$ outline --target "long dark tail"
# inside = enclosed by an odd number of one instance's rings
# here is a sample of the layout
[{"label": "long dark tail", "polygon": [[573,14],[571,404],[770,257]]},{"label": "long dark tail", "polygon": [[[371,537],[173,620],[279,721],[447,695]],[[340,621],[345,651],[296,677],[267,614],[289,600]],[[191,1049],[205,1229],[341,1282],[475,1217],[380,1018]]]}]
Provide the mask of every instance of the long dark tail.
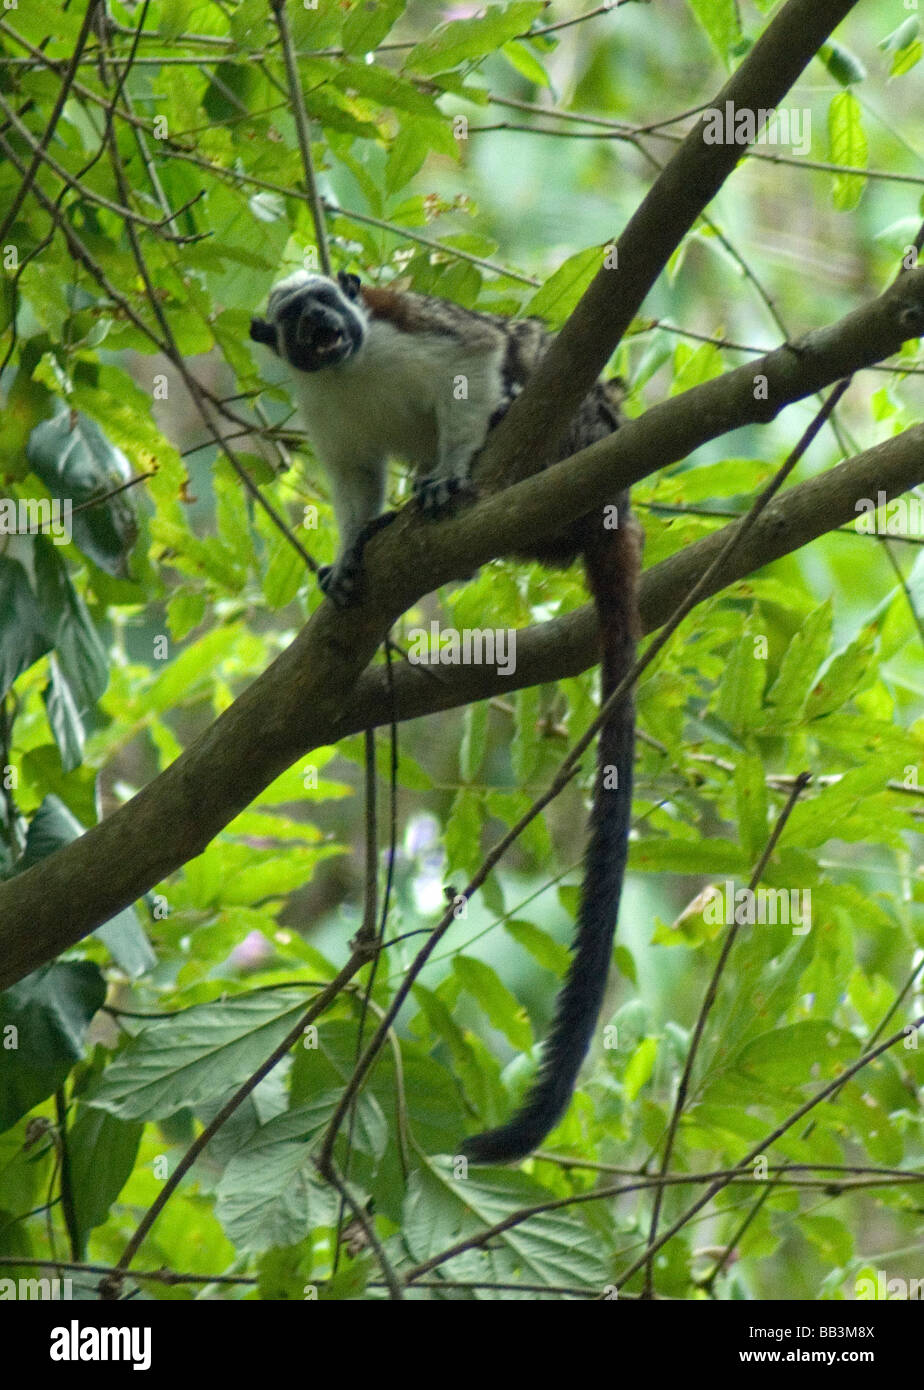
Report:
[{"label": "long dark tail", "polygon": [[[633,691],[629,691],[616,703],[598,736],[596,789],[590,818],[583,884],[570,969],[558,997],[539,1072],[520,1109],[506,1125],[469,1137],[462,1146],[462,1153],[475,1163],[502,1163],[523,1159],[539,1145],[567,1109],[581,1065],[594,1035],[605,992],[627,858],[631,815],[635,714]],[[605,700],[634,662],[636,635],[636,586],[639,556],[638,533],[624,506],[619,507],[619,529],[591,537],[584,554],[589,586],[595,598],[600,622],[602,695]]]}]

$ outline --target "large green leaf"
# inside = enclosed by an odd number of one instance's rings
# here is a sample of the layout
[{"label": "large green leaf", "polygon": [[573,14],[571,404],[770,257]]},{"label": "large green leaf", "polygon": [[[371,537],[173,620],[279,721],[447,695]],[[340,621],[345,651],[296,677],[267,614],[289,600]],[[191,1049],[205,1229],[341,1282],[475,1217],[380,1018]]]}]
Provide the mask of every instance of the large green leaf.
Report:
[{"label": "large green leaf", "polygon": [[[491,1284],[522,1284],[577,1287],[599,1295],[611,1278],[598,1233],[571,1211],[546,1211],[494,1237],[489,1246],[464,1251],[442,1266],[449,1279]],[[525,1207],[550,1199],[551,1192],[521,1173],[501,1170],[480,1170],[464,1179],[453,1177],[445,1164],[433,1163],[416,1170],[409,1181],[402,1232],[414,1262],[421,1262]],[[516,1300],[519,1294],[508,1289],[494,1293],[485,1288],[478,1297]],[[535,1299],[544,1295],[524,1290],[523,1298]],[[560,1292],[547,1295],[560,1299]]]},{"label": "large green leaf", "polygon": [[8,1128],[59,1087],[83,1052],[87,1026],[105,1000],[105,983],[97,966],[88,962],[59,962],[41,968],[0,995],[0,1131]]},{"label": "large green leaf", "polygon": [[[112,445],[95,421],[78,412],[65,410],[36,426],[29,439],[27,453],[30,466],[55,499],[77,506],[102,496],[132,476],[129,464],[123,452]],[[103,570],[117,577],[127,577],[127,559],[137,533],[133,512],[124,491],[73,515],[73,537],[75,544]]]},{"label": "large green leaf", "polygon": [[[314,1147],[330,1120],[339,1099],[339,1092],[326,1092],[307,1104],[281,1115],[261,1126],[230,1160],[219,1184],[217,1213],[234,1245],[260,1251],[275,1245],[291,1245],[302,1239],[313,1227],[333,1224],[336,1219],[336,1193],[320,1181],[314,1163]],[[363,1098],[358,1108],[354,1136],[361,1131],[372,1111],[377,1116],[376,1127],[382,1128],[381,1112],[368,1096]]]},{"label": "large green leaf", "polygon": [[24,567],[16,560],[7,555],[0,555],[0,698],[6,695],[17,678],[52,647],[52,642],[46,628],[46,622],[37,604]]},{"label": "large green leaf", "polygon": [[485,963],[469,956],[458,955],[453,958],[453,970],[467,992],[475,999],[493,1027],[501,1031],[514,1048],[520,1051],[526,1051],[531,1047],[533,1040],[531,1028],[517,999],[503,984],[496,972]]},{"label": "large green leaf", "polygon": [[148,1023],[116,1059],[101,1080],[89,1089],[84,1101],[125,1119],[150,1119],[168,1117],[184,1107],[194,1107],[240,1084],[269,1056],[307,1007],[304,990],[281,990],[244,995],[226,1002],[197,1006]]},{"label": "large green leaf", "polygon": [[132,1173],[144,1126],[140,1123],[123,1121],[101,1110],[79,1105],[76,1121],[68,1132],[71,1186],[78,1231],[83,1242],[80,1254],[82,1259],[87,1238],[92,1229],[106,1221],[111,1207]]},{"label": "large green leaf", "polygon": [[506,6],[489,6],[482,17],[453,20],[437,28],[431,36],[415,45],[405,60],[405,67],[421,75],[441,73],[494,52],[511,39],[528,32],[531,24],[545,8],[544,4],[535,0],[519,0]]},{"label": "large green leaf", "polygon": [[46,624],[53,639],[61,671],[81,712],[89,710],[105,689],[108,679],[108,663],[105,649],[84,602],[73,586],[60,552],[46,536],[35,539],[35,577],[37,598]]},{"label": "large green leaf", "polygon": [[385,37],[405,9],[406,0],[357,0],[343,20],[342,35],[343,46],[348,53],[371,53]]}]

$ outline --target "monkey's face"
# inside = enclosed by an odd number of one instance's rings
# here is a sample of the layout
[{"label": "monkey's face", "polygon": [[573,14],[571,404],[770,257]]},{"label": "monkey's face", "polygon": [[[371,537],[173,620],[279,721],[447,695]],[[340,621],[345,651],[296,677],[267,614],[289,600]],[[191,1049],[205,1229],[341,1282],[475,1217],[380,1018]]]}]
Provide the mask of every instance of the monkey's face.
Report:
[{"label": "monkey's face", "polygon": [[341,273],[337,280],[300,270],[276,285],[270,295],[266,319],[254,318],[249,329],[251,339],[269,346],[296,370],[314,372],[342,363],[359,351],[365,338],[367,320],[360,296],[360,282],[358,277]]}]

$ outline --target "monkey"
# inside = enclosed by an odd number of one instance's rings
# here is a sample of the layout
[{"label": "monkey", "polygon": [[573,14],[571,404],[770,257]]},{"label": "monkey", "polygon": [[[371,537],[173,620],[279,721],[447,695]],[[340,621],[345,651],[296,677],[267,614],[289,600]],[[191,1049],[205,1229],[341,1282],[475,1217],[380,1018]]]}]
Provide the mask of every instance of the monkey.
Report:
[{"label": "monkey", "polygon": [[[430,295],[365,286],[355,274],[340,273],[337,279],[300,270],[272,288],[265,317],[251,320],[250,338],[271,348],[290,368],[306,432],[330,479],[341,548],[334,563],[318,574],[322,590],[339,607],[358,601],[364,543],[382,522],[387,462],[392,456],[415,468],[414,497],[425,516],[436,516],[473,491],[472,470],[487,437],[522,390],[553,338],[540,322],[470,310]],[[511,1121],[462,1141],[461,1153],[475,1163],[510,1163],[530,1155],[565,1114],[603,1004],[628,852],[635,738],[634,695],[630,688],[609,711],[597,738],[597,769],[571,963],[558,997],[536,1077]],[[630,513],[627,492],[619,492],[605,508],[574,521],[550,539],[514,552],[514,557],[567,568],[580,554],[599,618],[602,701],[606,700],[634,663],[637,638],[637,588],[641,533]],[[615,431],[620,424],[621,383],[599,380],[583,400],[548,461],[560,461]],[[462,380],[468,389],[459,400],[453,386]]]}]

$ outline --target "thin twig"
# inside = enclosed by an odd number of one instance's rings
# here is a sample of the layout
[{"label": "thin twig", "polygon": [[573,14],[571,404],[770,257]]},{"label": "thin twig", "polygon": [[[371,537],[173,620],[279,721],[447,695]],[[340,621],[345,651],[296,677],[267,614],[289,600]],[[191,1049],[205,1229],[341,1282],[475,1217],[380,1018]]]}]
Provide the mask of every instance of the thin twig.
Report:
[{"label": "thin twig", "polygon": [[287,0],[270,0],[280,39],[305,181],[308,200],[313,222],[321,271],[328,277],[331,272],[331,262],[323,208],[317,182],[311,150],[310,128],[297,68],[294,46],[285,6]]},{"label": "thin twig", "polygon": [[5,241],[6,235],[15,220],[36,177],[44,152],[51,141],[59,119],[70,94],[82,53],[93,24],[99,0],[89,0],[83,20],[75,42],[75,46],[64,73],[46,129],[39,143],[39,148],[34,151],[32,161],[24,173],[23,180],[13,197],[7,212],[0,224],[0,246]]}]

